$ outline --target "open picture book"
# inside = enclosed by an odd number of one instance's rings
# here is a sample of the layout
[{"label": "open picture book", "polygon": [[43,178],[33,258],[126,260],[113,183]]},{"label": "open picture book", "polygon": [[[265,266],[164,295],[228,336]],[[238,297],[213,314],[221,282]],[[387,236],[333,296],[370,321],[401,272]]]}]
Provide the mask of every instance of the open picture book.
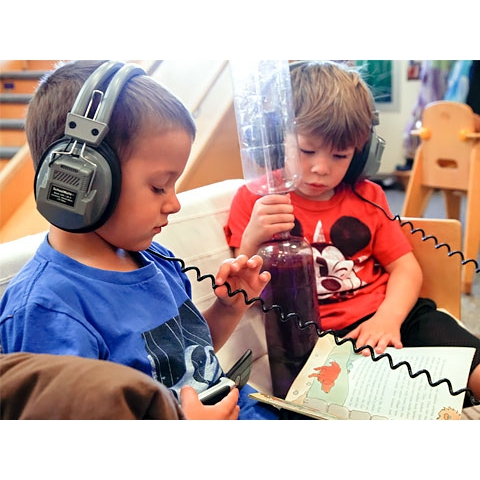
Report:
[{"label": "open picture book", "polygon": [[410,378],[407,365],[401,365],[392,370],[388,357],[379,358],[375,361],[369,356],[354,352],[352,344],[349,340],[338,346],[331,333],[319,338],[306,363],[292,384],[284,400],[264,393],[256,393],[249,395],[259,401],[302,414],[308,417],[322,419],[366,419],[443,420],[460,419],[465,395],[464,391],[457,395],[451,395],[447,382],[443,382],[432,388],[425,373],[415,374],[424,370],[428,371],[434,384],[443,379],[449,379],[453,393],[466,388],[475,348],[463,347],[416,347],[397,349],[390,347],[385,351],[391,356],[394,366],[407,361],[415,378]]}]

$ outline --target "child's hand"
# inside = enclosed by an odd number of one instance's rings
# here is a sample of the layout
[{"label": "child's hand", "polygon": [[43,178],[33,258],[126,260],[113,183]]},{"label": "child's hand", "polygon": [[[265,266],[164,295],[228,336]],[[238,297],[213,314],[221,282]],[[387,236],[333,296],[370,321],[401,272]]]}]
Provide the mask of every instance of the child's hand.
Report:
[{"label": "child's hand", "polygon": [[[383,353],[388,346],[392,346],[396,348],[402,348],[401,337],[399,327],[395,324],[389,322],[388,319],[378,317],[374,315],[369,319],[347,334],[346,337],[352,338],[356,340],[356,347],[359,348],[365,345],[371,346],[377,354]],[[365,349],[360,352],[366,356],[370,355],[370,349]]]},{"label": "child's hand", "polygon": [[223,285],[228,282],[232,291],[242,289],[246,292],[249,299],[259,296],[267,284],[270,280],[271,276],[269,272],[264,272],[260,273],[263,263],[263,259],[259,256],[255,255],[249,259],[246,255],[240,255],[233,259],[227,259],[221,265],[215,279],[216,286],[215,293],[219,300],[225,305],[232,306],[241,305],[243,310],[245,307],[245,299],[242,293],[237,294],[232,297],[228,296],[227,287]]},{"label": "child's hand", "polygon": [[203,405],[201,401],[198,398],[197,392],[191,387],[186,386],[181,389],[180,393],[181,405],[186,418],[189,420],[234,420],[238,419],[240,408],[237,404],[239,396],[239,392],[237,388],[233,388],[228,395],[215,405]]},{"label": "child's hand", "polygon": [[293,206],[291,205],[289,195],[272,194],[261,197],[255,202],[249,222],[244,231],[239,252],[246,254],[249,256],[254,255],[258,250],[260,245],[270,239],[276,234],[289,231],[294,228],[294,223]]}]

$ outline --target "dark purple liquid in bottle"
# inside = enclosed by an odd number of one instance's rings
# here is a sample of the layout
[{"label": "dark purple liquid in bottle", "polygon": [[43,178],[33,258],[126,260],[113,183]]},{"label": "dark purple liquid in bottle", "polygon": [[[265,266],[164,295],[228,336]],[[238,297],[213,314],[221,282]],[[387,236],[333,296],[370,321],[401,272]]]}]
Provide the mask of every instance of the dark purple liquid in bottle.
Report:
[{"label": "dark purple liquid in bottle", "polygon": [[261,246],[258,253],[264,260],[264,269],[271,273],[272,278],[262,295],[267,307],[278,305],[282,307],[285,316],[290,313],[297,313],[298,317],[292,316],[286,320],[282,320],[281,314],[276,308],[267,313],[265,326],[270,368],[273,387],[273,394],[281,398],[285,397],[293,381],[305,363],[315,344],[318,339],[316,329],[311,325],[303,329],[298,326],[313,321],[320,328],[320,321],[318,309],[316,283],[312,250],[309,244],[302,238],[285,236],[283,238],[271,241]]}]

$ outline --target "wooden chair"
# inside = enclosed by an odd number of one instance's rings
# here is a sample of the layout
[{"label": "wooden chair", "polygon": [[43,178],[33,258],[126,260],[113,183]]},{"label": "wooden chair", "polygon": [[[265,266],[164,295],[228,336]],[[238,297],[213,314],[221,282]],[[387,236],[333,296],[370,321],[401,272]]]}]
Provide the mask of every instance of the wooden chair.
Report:
[{"label": "wooden chair", "polygon": [[[417,150],[403,205],[402,217],[422,217],[428,204],[432,192],[437,189],[444,193],[447,219],[460,219],[461,195],[466,195],[465,225],[463,239],[463,252],[466,259],[477,259],[480,241],[480,133],[475,133],[475,122],[473,110],[466,104],[448,101],[437,101],[429,104],[425,107],[422,117],[422,128],[411,133],[420,135],[421,143]],[[470,294],[475,267],[474,262],[468,262],[462,270],[462,288],[464,293]]]},{"label": "wooden chair", "polygon": [[461,247],[462,226],[459,220],[453,219],[439,219],[403,217],[401,221],[402,229],[413,248],[413,252],[423,271],[423,283],[420,295],[424,297],[430,298],[436,302],[438,308],[446,310],[460,322],[461,316],[461,296],[462,290],[461,281],[462,259],[460,255],[453,253],[449,255],[449,252],[459,251]]}]

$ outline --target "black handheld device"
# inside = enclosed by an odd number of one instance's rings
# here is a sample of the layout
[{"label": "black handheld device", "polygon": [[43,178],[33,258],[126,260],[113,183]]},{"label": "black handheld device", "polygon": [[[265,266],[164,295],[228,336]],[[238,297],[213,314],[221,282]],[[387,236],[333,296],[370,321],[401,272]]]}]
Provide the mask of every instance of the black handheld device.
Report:
[{"label": "black handheld device", "polygon": [[236,387],[240,390],[247,383],[250,375],[252,363],[252,350],[248,349],[231,368],[216,384],[199,394],[199,399],[206,405],[212,405],[219,402],[223,398],[230,392],[231,388]]}]

